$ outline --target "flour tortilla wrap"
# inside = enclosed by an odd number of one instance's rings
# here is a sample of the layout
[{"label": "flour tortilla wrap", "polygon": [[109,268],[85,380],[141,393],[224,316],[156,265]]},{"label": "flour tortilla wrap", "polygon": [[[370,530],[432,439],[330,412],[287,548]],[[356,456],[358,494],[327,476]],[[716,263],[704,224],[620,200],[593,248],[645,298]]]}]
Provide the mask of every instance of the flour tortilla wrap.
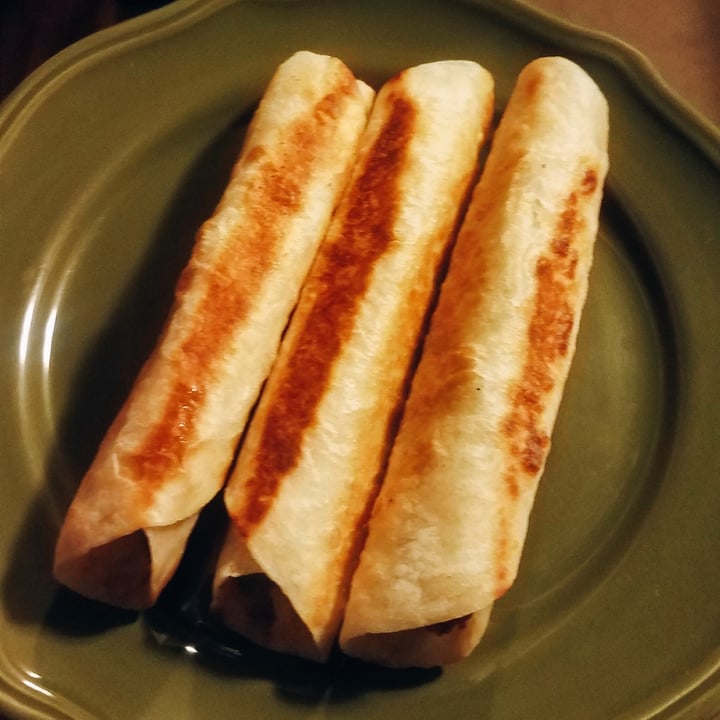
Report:
[{"label": "flour tortilla wrap", "polygon": [[455,232],[464,200],[475,178],[480,147],[491,119],[493,103],[492,78],[480,65],[462,60],[425,64],[402,72],[384,85],[376,99],[350,184],[315,262],[224,494],[232,523],[215,577],[213,607],[224,623],[262,646],[316,660],[325,659],[335,641],[368,510],[374,498],[395,411],[402,398],[407,373],[447,247]]},{"label": "flour tortilla wrap", "polygon": [[489,158],[464,220],[412,385],[381,492],[373,510],[368,538],[353,579],[340,639],[341,647],[349,654],[389,666],[430,666],[455,661],[467,655],[479,640],[493,604],[514,582],[535,494],[550,446],[550,438],[575,346],[579,320],[586,295],[604,178],[607,170],[608,109],[600,90],[582,69],[562,58],[541,58],[529,64],[520,75],[492,144]]},{"label": "flour tortilla wrap", "polygon": [[175,303],[163,333],[104,440],[69,509],[56,546],[54,571],[58,581],[91,598],[126,608],[143,608],[152,604],[176,568],[200,509],[221,489],[250,410],[275,357],[284,328],[349,175],[374,94],[337,59],[299,51],[278,68],[256,112],[226,190],[212,217],[200,228],[191,258],[178,283]]}]

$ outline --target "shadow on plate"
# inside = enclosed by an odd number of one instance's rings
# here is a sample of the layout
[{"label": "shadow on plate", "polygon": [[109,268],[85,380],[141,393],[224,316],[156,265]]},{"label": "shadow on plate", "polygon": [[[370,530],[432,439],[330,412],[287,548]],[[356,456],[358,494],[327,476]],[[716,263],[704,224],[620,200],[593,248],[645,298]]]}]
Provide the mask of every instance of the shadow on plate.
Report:
[{"label": "shadow on plate", "polygon": [[226,516],[220,495],[202,511],[179,569],[154,607],[143,614],[149,651],[192,656],[193,661],[211,672],[230,677],[267,679],[275,684],[277,693],[287,701],[312,704],[320,700],[342,702],[371,690],[393,689],[413,687],[432,681],[441,675],[441,668],[423,669],[391,670],[368,664],[345,656],[336,649],[325,665],[263,649],[228,630],[215,620],[209,610],[211,577],[226,525]]}]

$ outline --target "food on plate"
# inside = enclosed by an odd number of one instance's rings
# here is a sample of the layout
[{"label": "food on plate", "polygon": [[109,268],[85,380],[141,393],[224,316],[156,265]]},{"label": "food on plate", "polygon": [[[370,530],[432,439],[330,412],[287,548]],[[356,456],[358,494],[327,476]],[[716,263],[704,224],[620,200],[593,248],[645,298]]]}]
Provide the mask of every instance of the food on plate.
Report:
[{"label": "food on plate", "polygon": [[387,446],[437,278],[476,174],[480,148],[487,134],[493,111],[493,83],[488,71],[468,60],[430,63],[407,69],[388,81],[378,93],[349,184],[305,284],[276,361],[249,427],[224,495],[231,522],[214,581],[213,610],[229,627],[265,647],[321,661],[326,658],[336,639],[345,604],[348,583],[362,542],[364,525],[382,475]]},{"label": "food on plate", "polygon": [[251,409],[274,360],[281,336],[302,284],[349,176],[374,93],[338,59],[300,51],[278,67],[256,112],[227,187],[212,217],[201,226],[191,258],[177,285],[175,304],[158,344],[141,371],[125,403],[107,433],[68,510],[55,550],[54,573],[59,581],[90,598],[133,610],[151,605],[174,572],[200,510],[221,490]]},{"label": "food on plate", "polygon": [[223,624],[263,647],[323,662],[337,643],[348,654],[389,667],[430,667],[460,660],[478,646],[495,604],[516,578],[530,515],[572,359],[587,290],[608,159],[608,108],[600,89],[579,66],[559,56],[536,59],[522,70],[500,121],[478,183],[479,158],[490,131],[494,100],[492,76],[476,62],[434,61],[402,71],[375,93],[337,59],[302,51],[279,66],[254,116],[220,205],[199,231],[193,253],[177,285],[175,303],[159,341],[104,439],[68,510],[56,547],[54,572],[59,581],[90,598],[128,609],[152,606],[179,563],[199,512],[223,488],[229,524],[213,577],[211,610]]},{"label": "food on plate", "polygon": [[479,641],[495,600],[506,592],[515,579],[537,486],[550,448],[550,437],[575,347],[578,325],[586,295],[604,179],[607,171],[608,109],[603,95],[586,73],[567,59],[551,57],[534,60],[522,70],[492,142],[488,160],[463,222],[424,345],[382,486],[369,523],[369,534],[353,578],[339,642],[346,653],[388,666],[429,666],[455,661],[467,655]]}]

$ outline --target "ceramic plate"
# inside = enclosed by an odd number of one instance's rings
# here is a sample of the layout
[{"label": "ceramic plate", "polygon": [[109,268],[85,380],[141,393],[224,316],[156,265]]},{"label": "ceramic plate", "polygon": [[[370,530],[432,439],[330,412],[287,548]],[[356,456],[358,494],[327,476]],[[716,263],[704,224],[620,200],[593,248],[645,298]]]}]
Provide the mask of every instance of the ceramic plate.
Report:
[{"label": "ceramic plate", "polygon": [[[606,38],[581,32],[513,2],[303,0],[262,2],[181,0],[171,6],[87,39],[57,56],[25,82],[0,111],[1,390],[0,709],[17,717],[134,720],[220,718],[549,718],[556,720],[711,718],[720,711],[720,388],[716,371],[720,354],[720,135],[667,92],[635,52]],[[193,540],[194,551],[156,610],[140,615],[104,609],[57,589],[50,576],[51,553],[61,517],[99,441],[156,337],[196,229],[221,192],[250,113],[276,65],[300,48],[338,55],[361,77],[376,84],[406,66],[446,57],[476,59],[495,74],[500,109],[522,65],[538,55],[565,54],[584,66],[608,96],[612,120],[611,164],[589,301],[547,471],[541,484],[517,584],[496,606],[488,633],[471,659],[440,671],[388,673],[338,658],[323,669],[230,644],[205,622],[193,588],[205,533],[215,523],[212,506]]]}]

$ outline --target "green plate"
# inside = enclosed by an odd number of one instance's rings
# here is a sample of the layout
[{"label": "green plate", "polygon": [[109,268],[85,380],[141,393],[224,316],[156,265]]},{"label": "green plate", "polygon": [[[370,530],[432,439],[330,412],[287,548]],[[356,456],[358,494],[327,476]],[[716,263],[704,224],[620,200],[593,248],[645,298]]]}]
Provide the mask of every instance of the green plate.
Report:
[{"label": "green plate", "polygon": [[[580,32],[518,3],[367,0],[277,1],[183,0],[87,39],[45,64],[8,99],[0,112],[1,375],[2,529],[0,533],[0,713],[29,718],[183,719],[200,718],[445,718],[621,720],[713,717],[720,709],[720,424],[720,322],[720,133],[667,92],[636,52],[605,37]],[[585,67],[608,95],[612,119],[611,164],[589,301],[547,472],[541,484],[517,584],[497,605],[487,635],[471,659],[440,671],[389,673],[337,658],[322,669],[234,644],[207,623],[192,591],[199,568],[194,553],[155,611],[140,615],[107,610],[58,590],[49,573],[58,524],[82,473],[157,334],[196,228],[217,200],[252,109],[276,65],[301,47],[340,56],[362,77],[376,84],[399,69],[425,61],[451,57],[476,59],[495,74],[501,108],[522,65],[540,54],[565,54]],[[198,552],[214,521],[212,507],[194,540]]]}]

